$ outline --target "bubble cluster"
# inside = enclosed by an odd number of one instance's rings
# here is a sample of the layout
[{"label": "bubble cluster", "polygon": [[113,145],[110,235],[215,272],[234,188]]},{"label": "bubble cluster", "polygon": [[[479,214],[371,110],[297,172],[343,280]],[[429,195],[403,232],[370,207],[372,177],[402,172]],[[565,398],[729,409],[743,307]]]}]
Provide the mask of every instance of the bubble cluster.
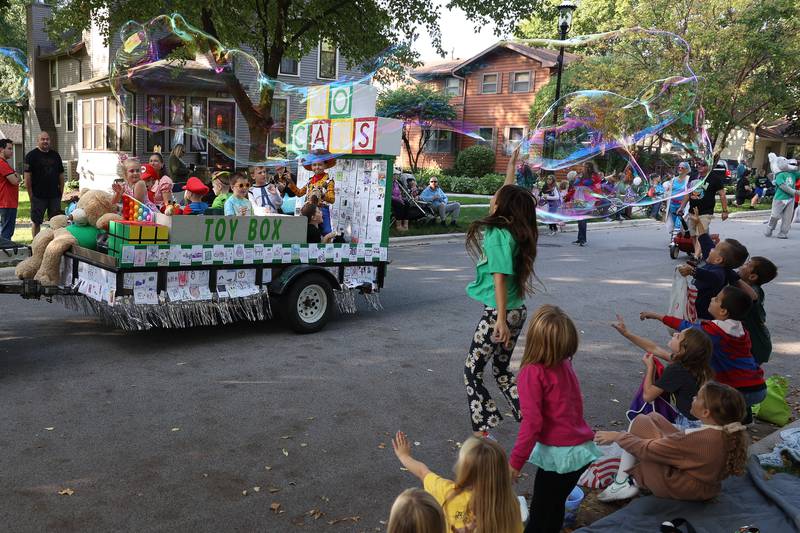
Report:
[{"label": "bubble cluster", "polygon": [[520,172],[556,173],[555,189],[542,178],[534,186],[540,197],[540,218],[546,221],[560,221],[612,216],[624,210],[648,206],[690,193],[699,187],[706,175],[701,175],[687,187],[679,191],[656,183],[655,176],[664,183],[670,182],[680,161],[689,162],[695,169],[702,161],[709,165],[712,160],[711,144],[704,128],[704,115],[698,99],[698,79],[689,65],[689,45],[678,36],[664,31],[634,28],[558,41],[552,40],[525,40],[524,44],[537,47],[564,48],[566,55],[565,79],[569,80],[569,92],[551,104],[538,120],[536,127],[520,144],[519,150],[528,169]]},{"label": "bubble cluster", "polygon": [[27,86],[29,74],[25,53],[17,48],[0,47],[0,103],[17,103],[25,100],[27,92]]}]

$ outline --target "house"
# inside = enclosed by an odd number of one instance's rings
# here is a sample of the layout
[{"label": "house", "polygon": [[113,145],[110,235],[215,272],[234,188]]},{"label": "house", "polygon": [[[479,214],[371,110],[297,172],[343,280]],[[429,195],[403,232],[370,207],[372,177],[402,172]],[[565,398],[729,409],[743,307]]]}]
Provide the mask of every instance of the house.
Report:
[{"label": "house", "polygon": [[800,159],[800,120],[796,117],[784,117],[773,121],[763,123],[751,129],[737,128],[729,135],[727,147],[720,154],[721,159],[750,160],[752,167],[758,169],[762,168],[769,172],[768,154],[771,152],[783,157]]},{"label": "house", "polygon": [[[493,149],[496,157],[495,172],[504,173],[514,143],[524,138],[530,129],[529,111],[539,89],[544,86],[557,71],[558,51],[531,47],[521,44],[501,41],[469,59],[430,63],[412,71],[411,76],[420,83],[426,83],[450,96],[450,102],[457,112],[455,129],[480,135],[480,141],[457,131],[434,129],[420,157],[419,167],[453,168],[458,152],[478,142]],[[412,147],[419,140],[420,128],[412,128],[410,138]],[[574,59],[574,55],[565,52],[564,64]],[[405,167],[409,166],[408,155],[404,153],[402,163]]]},{"label": "house", "polygon": [[13,142],[12,167],[19,172],[21,172],[24,159],[22,144],[22,127],[18,124],[0,124],[0,139],[9,139]]},{"label": "house", "polygon": [[[177,77],[167,64],[153,65],[156,70],[146,82],[129,79],[122,94],[127,103],[123,108],[112,94],[109,79],[109,69],[121,41],[116,35],[108,46],[95,24],[67,47],[55,48],[44,29],[51,14],[51,7],[40,2],[27,5],[29,85],[29,109],[25,115],[25,146],[28,151],[35,145],[38,134],[44,130],[50,132],[53,147],[60,153],[67,169],[67,179],[80,179],[80,187],[109,188],[116,176],[120,152],[146,160],[157,149],[166,157],[176,144],[185,144],[184,163],[198,166],[198,174],[209,168],[233,168],[234,161],[201,137],[184,133],[186,125],[207,126],[211,120],[232,140],[236,161],[247,161],[250,137],[246,121],[225,86],[209,72],[208,66],[188,61]],[[281,62],[278,80],[294,86],[319,85],[343,78],[360,78],[365,74],[349,67],[337,49],[323,41],[299,60],[286,58]],[[297,93],[276,92],[271,111],[275,122],[270,135],[270,155],[274,155],[286,141],[290,121],[305,119],[306,105]],[[162,125],[170,129],[154,132],[132,126],[130,122]],[[258,73],[237,64],[236,77],[255,77]]]}]

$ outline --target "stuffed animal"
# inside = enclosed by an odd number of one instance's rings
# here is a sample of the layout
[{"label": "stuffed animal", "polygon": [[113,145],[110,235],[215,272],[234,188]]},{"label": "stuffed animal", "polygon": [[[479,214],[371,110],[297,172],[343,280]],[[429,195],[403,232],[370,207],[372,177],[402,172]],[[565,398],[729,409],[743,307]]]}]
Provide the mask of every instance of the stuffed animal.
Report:
[{"label": "stuffed animal", "polygon": [[795,196],[798,191],[793,187],[800,176],[797,160],[779,156],[769,152],[768,157],[772,171],[775,177],[775,193],[768,225],[764,236],[771,237],[779,221],[780,226],[777,238],[784,239],[788,238],[788,233],[791,226],[793,213]]},{"label": "stuffed animal", "polygon": [[[16,267],[16,276],[21,279],[34,279],[44,285],[57,285],[59,281],[59,270],[63,254],[76,244],[90,249],[96,249],[97,237],[100,231],[107,230],[111,220],[121,219],[113,200],[113,195],[103,191],[89,190],[82,194],[72,215],[73,223],[67,226],[54,229],[51,218],[51,228],[42,230],[32,242],[32,255]],[[60,218],[56,225],[64,223]]]}]

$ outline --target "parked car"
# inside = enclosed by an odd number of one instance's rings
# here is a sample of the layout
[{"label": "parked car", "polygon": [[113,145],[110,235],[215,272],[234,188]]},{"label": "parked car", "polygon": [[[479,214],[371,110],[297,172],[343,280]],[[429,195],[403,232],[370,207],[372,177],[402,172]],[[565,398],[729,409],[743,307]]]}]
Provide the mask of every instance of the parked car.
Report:
[{"label": "parked car", "polygon": [[724,174],[723,181],[724,184],[727,185],[733,184],[736,169],[740,163],[738,161],[730,159],[719,159],[712,172],[720,172]]}]

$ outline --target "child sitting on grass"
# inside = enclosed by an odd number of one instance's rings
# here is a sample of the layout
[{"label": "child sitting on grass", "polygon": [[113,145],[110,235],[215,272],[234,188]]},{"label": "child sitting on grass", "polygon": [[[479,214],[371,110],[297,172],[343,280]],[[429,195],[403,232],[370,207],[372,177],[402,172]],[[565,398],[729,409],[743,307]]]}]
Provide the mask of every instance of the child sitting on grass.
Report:
[{"label": "child sitting on grass", "polygon": [[715,246],[696,210],[690,216],[696,230],[705,265],[696,267],[690,263],[677,268],[684,277],[690,275],[694,277],[693,284],[697,291],[695,306],[697,318],[710,320],[712,317],[709,312],[709,302],[725,286],[730,284],[739,286],[755,299],[755,294],[745,283],[741,283],[738,274],[733,270],[743,265],[749,255],[745,246],[735,239],[726,239]]},{"label": "child sitting on grass", "polygon": [[392,506],[387,528],[387,533],[447,533],[445,518],[441,507],[431,494],[419,488],[412,488],[404,491],[398,496]]},{"label": "child sitting on grass", "polygon": [[253,207],[248,197],[248,193],[250,186],[248,178],[242,173],[235,173],[231,183],[233,194],[225,200],[224,211],[224,216],[249,216],[253,214]]},{"label": "child sitting on grass", "polygon": [[[646,368],[643,384],[643,400],[647,402],[653,401],[665,392],[670,393],[670,402],[678,412],[675,424],[681,429],[699,426],[697,420],[691,413],[691,405],[694,397],[705,382],[711,380],[713,373],[710,364],[713,346],[709,336],[699,329],[691,328],[674,333],[665,349],[652,341],[636,335],[628,330],[622,318],[617,314],[617,322],[612,324],[613,328],[634,344],[647,352],[643,358]],[[664,369],[660,377],[655,379],[655,366],[653,355],[670,363]]]},{"label": "child sitting on grass", "polygon": [[660,320],[669,327],[681,331],[690,328],[699,328],[711,337],[713,347],[711,365],[715,374],[714,379],[735,388],[744,396],[747,407],[745,423],[753,421],[750,406],[762,402],[766,395],[766,388],[763,371],[756,363],[752,355],[750,338],[741,321],[746,315],[752,303],[751,298],[740,289],[728,286],[710,300],[709,311],[714,320],[705,320],[695,324],[678,318],[644,311],[640,315],[641,320],[650,319]]},{"label": "child sitting on grass", "polygon": [[741,394],[731,387],[712,381],[702,387],[692,402],[691,413],[702,422],[701,427],[679,431],[657,412],[638,416],[632,421],[629,432],[597,431],[595,441],[602,445],[617,442],[624,450],[615,482],[598,495],[598,500],[606,502],[636,497],[640,488],[646,488],[657,497],[693,501],[704,501],[715,497],[721,492],[721,481],[731,475],[744,474],[747,457],[747,439],[744,426],[740,422],[745,412],[745,404]]},{"label": "child sitting on grass", "polygon": [[393,441],[394,450],[402,465],[422,481],[426,491],[430,493],[443,508],[447,523],[448,531],[470,531],[500,533],[522,533],[522,525],[519,503],[513,491],[506,455],[501,446],[491,439],[471,437],[463,443],[455,467],[456,480],[452,481],[441,477],[434,473],[423,463],[411,457],[411,447],[404,433],[398,431]]},{"label": "child sitting on grass", "polygon": [[738,269],[738,273],[742,280],[753,289],[757,297],[742,321],[745,330],[749,333],[752,346],[751,351],[756,362],[759,366],[769,361],[772,348],[770,333],[766,325],[766,315],[764,307],[764,292],[761,285],[771,282],[777,275],[777,266],[765,257],[755,256]]}]

